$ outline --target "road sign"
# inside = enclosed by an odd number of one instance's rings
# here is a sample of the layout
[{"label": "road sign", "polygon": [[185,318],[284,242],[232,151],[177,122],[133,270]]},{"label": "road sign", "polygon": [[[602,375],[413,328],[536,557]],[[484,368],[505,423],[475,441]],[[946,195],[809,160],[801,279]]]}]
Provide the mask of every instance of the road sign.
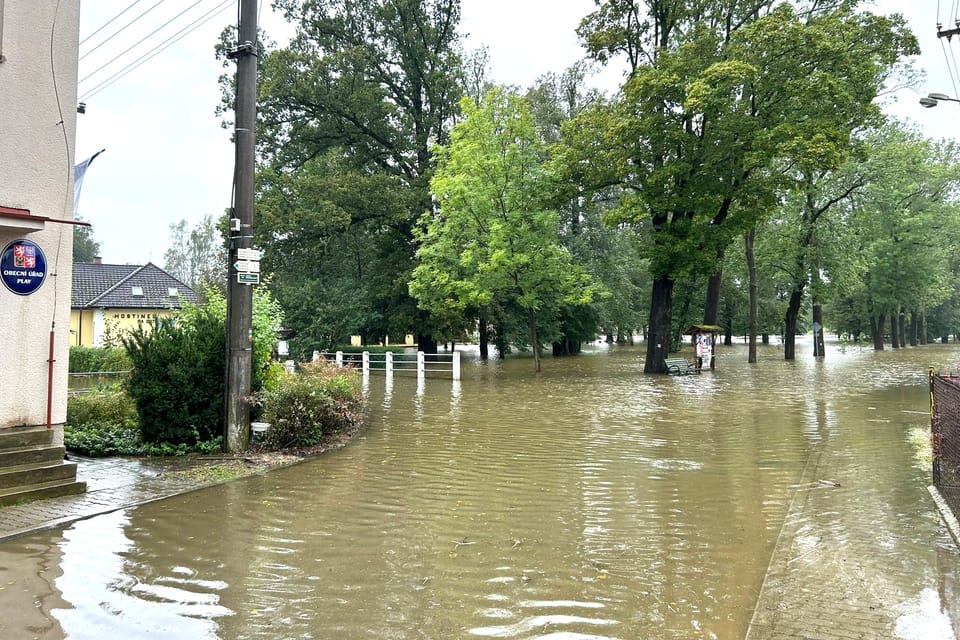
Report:
[{"label": "road sign", "polygon": [[259,273],[239,272],[237,275],[237,280],[239,284],[260,284],[260,277]]},{"label": "road sign", "polygon": [[235,269],[239,272],[260,273],[260,265],[259,261],[245,260],[239,260],[234,263]]},{"label": "road sign", "polygon": [[237,251],[237,260],[259,261],[261,258],[263,253],[260,249],[238,248]]}]

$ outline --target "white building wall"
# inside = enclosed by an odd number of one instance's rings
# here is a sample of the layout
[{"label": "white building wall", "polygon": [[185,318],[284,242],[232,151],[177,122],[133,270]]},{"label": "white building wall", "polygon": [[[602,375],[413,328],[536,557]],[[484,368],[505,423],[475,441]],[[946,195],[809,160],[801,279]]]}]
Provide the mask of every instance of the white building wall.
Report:
[{"label": "white building wall", "polygon": [[[79,0],[1,0],[3,60],[0,64],[0,206],[29,210],[31,214],[61,220],[72,220],[72,186],[76,121]],[[59,428],[65,420],[72,265],[72,225],[46,221],[43,229],[31,233],[8,226],[0,226],[0,251],[14,240],[27,239],[41,246],[47,261],[47,276],[42,286],[31,295],[17,296],[0,283],[0,377],[0,427],[47,424],[50,329],[54,328],[54,356],[51,413],[52,423]],[[16,224],[0,218],[1,225]]]}]

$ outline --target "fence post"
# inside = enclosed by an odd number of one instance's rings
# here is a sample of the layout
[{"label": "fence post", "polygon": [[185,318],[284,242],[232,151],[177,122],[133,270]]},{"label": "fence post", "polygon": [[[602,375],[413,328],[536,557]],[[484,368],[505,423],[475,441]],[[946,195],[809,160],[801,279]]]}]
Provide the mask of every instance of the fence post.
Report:
[{"label": "fence post", "polygon": [[320,360],[320,352],[315,350],[312,355],[312,362],[316,362]]},{"label": "fence post", "polygon": [[423,351],[417,351],[417,373],[418,377],[425,375],[425,355]]},{"label": "fence post", "polygon": [[393,369],[393,351],[385,351],[385,368],[387,375],[392,375]]},{"label": "fence post", "polygon": [[363,374],[368,374],[370,369],[370,353],[367,351],[362,351],[362,370]]},{"label": "fence post", "polygon": [[335,355],[335,362],[337,367],[340,368],[343,366],[343,352],[341,351],[337,351]]},{"label": "fence post", "polygon": [[294,360],[285,360],[284,367],[286,372],[291,374],[295,372],[295,364]]},{"label": "fence post", "polygon": [[452,355],[452,374],[453,380],[461,380],[461,371],[460,352],[454,351]]}]

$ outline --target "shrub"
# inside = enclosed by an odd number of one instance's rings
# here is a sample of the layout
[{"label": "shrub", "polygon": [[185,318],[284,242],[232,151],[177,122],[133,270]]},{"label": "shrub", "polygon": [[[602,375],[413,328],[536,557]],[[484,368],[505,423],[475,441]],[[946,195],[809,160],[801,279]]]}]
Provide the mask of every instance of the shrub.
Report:
[{"label": "shrub", "polygon": [[224,404],[225,330],[223,322],[212,313],[200,310],[193,315],[189,324],[176,325],[167,320],[158,319],[151,330],[136,329],[122,340],[133,363],[133,369],[125,385],[136,404],[142,438],[145,442],[193,445],[199,442],[212,440],[222,432],[222,419]]},{"label": "shrub", "polygon": [[264,446],[275,449],[303,447],[319,444],[325,431],[335,432],[352,425],[360,419],[363,402],[359,376],[355,371],[339,369],[331,363],[320,361],[304,365],[299,373],[290,374],[284,373],[276,386],[272,385],[260,396],[263,407],[262,419],[272,425],[264,438]]},{"label": "shrub", "polygon": [[87,393],[68,397],[67,420],[64,429],[64,443],[67,449],[80,454],[93,457],[114,456],[180,456],[195,452],[207,454],[222,451],[222,437],[218,436],[208,441],[201,441],[188,445],[184,443],[174,444],[163,442],[156,444],[144,442],[140,432],[135,403],[118,384],[98,388]]},{"label": "shrub", "polygon": [[70,348],[69,357],[69,372],[73,373],[130,371],[132,364],[124,348],[97,347],[86,347],[76,346]]},{"label": "shrub", "polygon": [[68,399],[66,419],[67,424],[75,426],[96,425],[113,425],[136,429],[137,423],[137,417],[136,406],[130,397],[117,385],[103,387],[81,395],[72,396]]}]

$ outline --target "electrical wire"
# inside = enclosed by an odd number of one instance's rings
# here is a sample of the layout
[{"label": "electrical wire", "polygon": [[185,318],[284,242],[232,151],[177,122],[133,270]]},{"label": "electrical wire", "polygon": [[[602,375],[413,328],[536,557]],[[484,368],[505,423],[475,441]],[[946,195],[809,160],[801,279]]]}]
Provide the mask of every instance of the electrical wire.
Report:
[{"label": "electrical wire", "polygon": [[118,30],[97,45],[92,49],[88,51],[79,57],[77,61],[81,61],[86,57],[117,36],[161,4],[167,0],[159,0],[155,4]]},{"label": "electrical wire", "polygon": [[[52,81],[59,119],[58,125],[61,129],[63,136],[67,169],[64,192],[64,215],[69,209],[69,199],[71,194],[70,183],[73,170],[70,145],[65,123],[56,74],[56,69],[54,53],[55,49],[57,19],[60,9],[62,0],[57,0],[50,33],[49,54]],[[54,278],[54,299],[51,320],[51,345],[56,321],[59,298],[59,263],[65,225],[60,224],[58,228],[57,248],[54,260],[52,273]]]},{"label": "electrical wire", "polygon": [[120,58],[142,44],[148,39],[166,27],[205,0],[196,0],[195,2],[166,22],[154,30],[139,41],[135,43],[106,63],[102,65],[77,82],[81,83],[93,76],[106,67],[112,64]]},{"label": "electrical wire", "polygon": [[950,77],[953,88],[953,95],[958,95],[958,77],[960,77],[960,68],[958,65],[952,46],[950,46],[953,42],[948,42],[946,46],[946,50],[949,51],[949,57],[947,66],[950,73]]},{"label": "electrical wire", "polygon": [[177,42],[227,9],[234,0],[224,0],[221,3],[193,22],[184,27],[179,31],[116,73],[92,88],[84,92],[79,100],[86,100],[108,87]]},{"label": "electrical wire", "polygon": [[128,6],[93,32],[80,41],[78,45],[83,45],[94,36],[111,24],[125,13],[143,0],[135,0],[132,4]]}]

